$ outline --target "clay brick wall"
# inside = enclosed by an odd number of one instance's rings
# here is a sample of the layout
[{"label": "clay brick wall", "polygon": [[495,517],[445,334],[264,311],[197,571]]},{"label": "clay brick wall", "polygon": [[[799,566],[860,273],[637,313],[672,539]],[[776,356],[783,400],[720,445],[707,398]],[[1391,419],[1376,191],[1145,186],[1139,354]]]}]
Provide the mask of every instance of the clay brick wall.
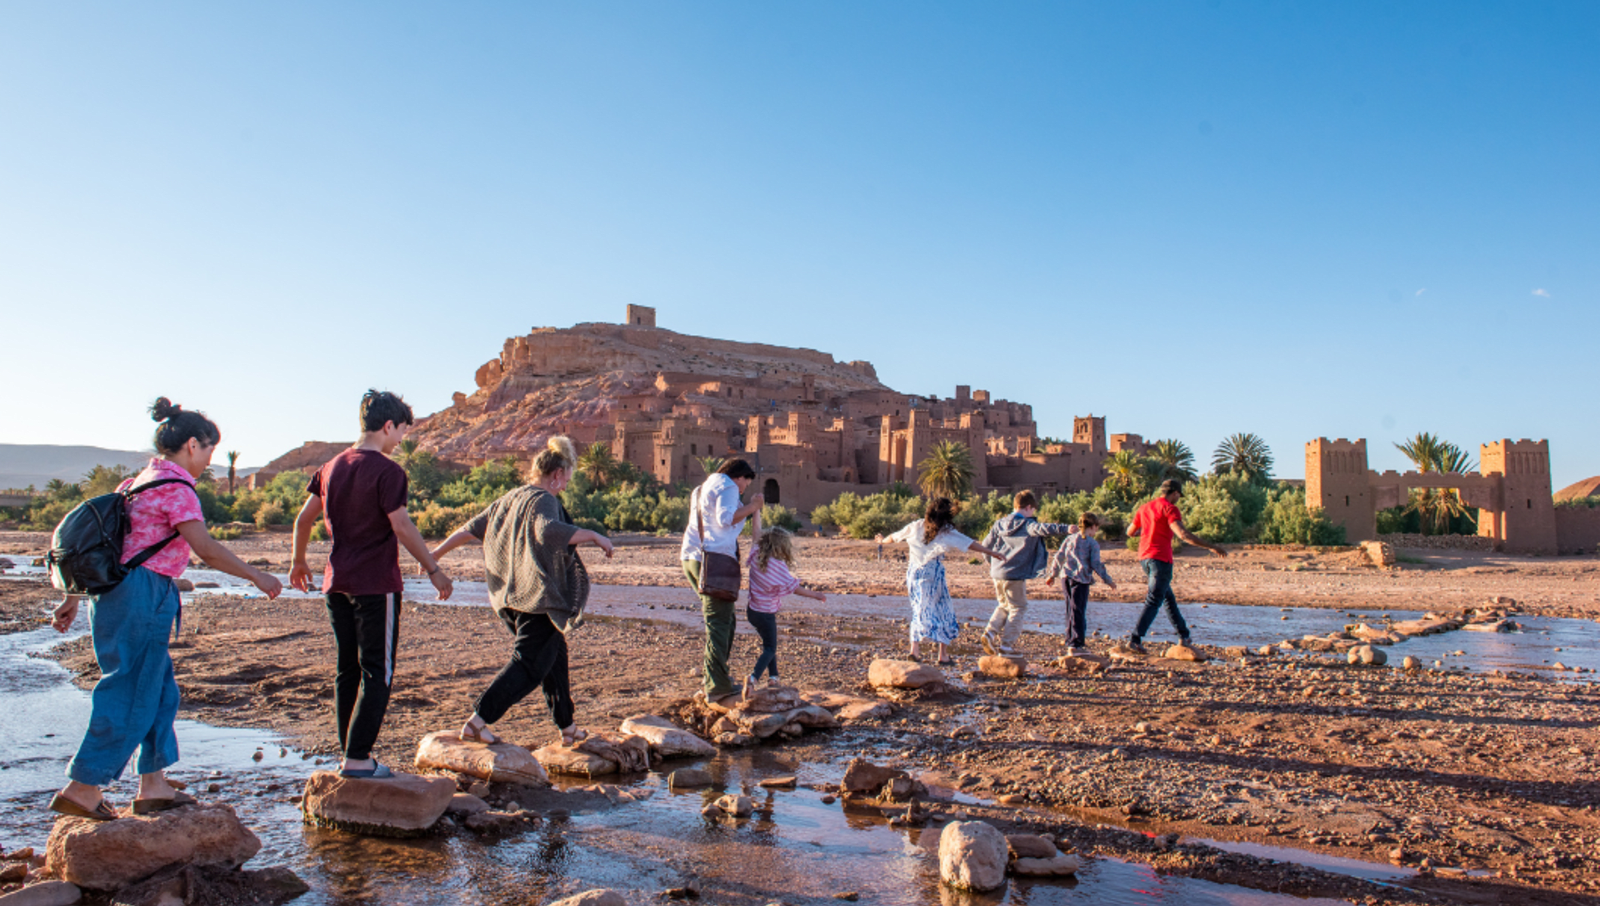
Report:
[{"label": "clay brick wall", "polygon": [[1563,507],[1553,507],[1558,551],[1570,554],[1600,552],[1600,507]]},{"label": "clay brick wall", "polygon": [[1486,510],[1479,513],[1479,535],[1494,538],[1500,548],[1510,552],[1553,553],[1559,548],[1549,469],[1548,441],[1504,439],[1480,446],[1480,472],[1486,476],[1496,475],[1501,477],[1501,510],[1499,514]]},{"label": "clay brick wall", "polygon": [[1332,441],[1324,437],[1306,444],[1306,497],[1308,507],[1321,508],[1332,523],[1345,526],[1347,542],[1352,544],[1374,539],[1376,534],[1374,501],[1369,483],[1366,441],[1362,438],[1352,442],[1342,438]]}]

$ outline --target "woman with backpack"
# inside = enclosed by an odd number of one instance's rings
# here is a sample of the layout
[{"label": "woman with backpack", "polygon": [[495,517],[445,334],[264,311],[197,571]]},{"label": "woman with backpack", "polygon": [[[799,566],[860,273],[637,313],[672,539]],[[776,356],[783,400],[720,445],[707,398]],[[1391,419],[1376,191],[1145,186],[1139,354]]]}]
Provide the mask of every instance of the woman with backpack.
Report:
[{"label": "woman with backpack", "polygon": [[[120,817],[103,799],[100,788],[119,777],[137,749],[140,780],[130,813],[140,815],[194,803],[196,799],[174,789],[163,772],[179,758],[174,725],[180,697],[167,644],[181,615],[181,601],[175,581],[188,566],[191,551],[211,567],[252,582],[271,599],[279,594],[282,584],[273,576],[246,564],[208,534],[194,482],[206,471],[221,437],[217,426],[201,413],[186,411],[162,396],[149,410],[159,424],[153,443],[160,456],[117,489],[125,496],[128,527],[119,561],[132,569],[111,589],[88,597],[92,647],[102,675],[92,691],[89,727],[67,770],[69,784],[50,801],[52,811],[101,821]],[[83,595],[69,594],[53,613],[53,626],[64,634],[75,621]]]}]

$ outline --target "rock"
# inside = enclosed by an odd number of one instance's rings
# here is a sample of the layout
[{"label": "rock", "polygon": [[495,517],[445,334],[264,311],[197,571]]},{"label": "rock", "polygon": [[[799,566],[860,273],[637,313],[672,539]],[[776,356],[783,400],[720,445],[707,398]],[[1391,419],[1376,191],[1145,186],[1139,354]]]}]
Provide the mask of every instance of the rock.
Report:
[{"label": "rock", "polygon": [[672,772],[668,776],[668,789],[687,789],[714,785],[715,781],[711,774],[706,770],[695,768],[684,768]]},{"label": "rock", "polygon": [[1051,856],[1043,858],[1017,858],[1010,865],[1011,871],[1016,875],[1041,877],[1054,877],[1075,875],[1080,867],[1080,861],[1076,855],[1058,852]]},{"label": "rock", "polygon": [[731,732],[724,732],[718,734],[713,741],[718,747],[740,747],[748,745],[754,742],[755,738],[747,734]]},{"label": "rock", "polygon": [[1403,660],[1402,665],[1405,670],[1412,671],[1419,669],[1421,665],[1420,661],[1415,657],[1407,655]]},{"label": "rock", "polygon": [[178,578],[174,580],[174,584],[179,592],[194,592],[195,586],[193,582],[184,578]]},{"label": "rock", "polygon": [[1143,660],[1146,656],[1141,654],[1129,647],[1124,643],[1119,643],[1108,650],[1108,656],[1113,660],[1123,660],[1134,661]]},{"label": "rock", "polygon": [[1275,649],[1269,645],[1264,645],[1259,648],[1256,653],[1263,657],[1269,657],[1273,656]]},{"label": "rock", "polygon": [[614,764],[618,772],[644,772],[650,769],[650,750],[648,742],[643,738],[630,734],[602,731],[593,731],[574,747],[580,752],[599,757]]},{"label": "rock", "polygon": [[200,866],[179,864],[166,867],[147,879],[122,889],[111,899],[110,906],[179,906],[183,904],[244,903],[254,906],[285,903],[307,892],[310,888],[288,868],[280,867],[247,872],[215,866]]},{"label": "rock", "polygon": [[1110,658],[1094,654],[1079,654],[1060,657],[1050,662],[1049,666],[1062,672],[1085,675],[1094,675],[1105,671],[1109,669],[1111,662]]},{"label": "rock", "polygon": [[1381,666],[1387,663],[1387,655],[1382,649],[1369,645],[1360,645],[1349,650],[1347,657],[1348,664],[1359,665]]},{"label": "rock", "polygon": [[398,837],[418,836],[426,832],[444,813],[451,803],[456,792],[454,780],[441,777],[427,777],[397,772],[389,779],[344,778],[331,771],[316,771],[307,781],[301,804],[302,813],[308,823],[367,835]]},{"label": "rock", "polygon": [[905,771],[880,766],[858,759],[853,759],[848,765],[841,782],[841,792],[848,794],[869,794],[874,795],[880,791],[886,783],[897,778],[910,778]]},{"label": "rock", "polygon": [[516,812],[487,810],[472,814],[466,818],[464,824],[469,829],[482,834],[494,834],[505,833],[522,828],[524,816]]},{"label": "rock", "polygon": [[1360,546],[1369,561],[1374,566],[1382,568],[1393,567],[1396,563],[1396,556],[1394,547],[1387,543],[1373,540],[1361,542]]},{"label": "rock", "polygon": [[1181,644],[1176,644],[1167,648],[1163,656],[1169,659],[1196,662],[1203,662],[1207,660],[1206,656],[1192,646]]},{"label": "rock", "polygon": [[918,689],[931,684],[943,683],[945,678],[942,672],[937,667],[911,661],[884,659],[876,659],[870,663],[868,671],[868,681],[873,687]]},{"label": "rock", "polygon": [[621,732],[638,736],[646,740],[652,750],[663,758],[682,757],[710,757],[717,753],[716,747],[706,740],[686,730],[680,728],[665,718],[649,714],[636,716],[623,721],[620,727]]},{"label": "rock", "polygon": [[257,892],[264,893],[272,903],[284,903],[310,891],[310,886],[287,867],[275,866],[263,869],[243,872],[249,887]]},{"label": "rock", "polygon": [[892,715],[892,708],[888,703],[880,700],[858,699],[842,706],[836,714],[837,719],[844,721],[860,721],[882,719]]},{"label": "rock", "polygon": [[0,860],[9,861],[21,861],[33,859],[35,853],[34,848],[30,846],[14,850],[8,853],[0,853]]},{"label": "rock", "polygon": [[977,891],[997,890],[1004,885],[1008,856],[1007,842],[1004,836],[993,826],[980,821],[957,821],[946,825],[940,835],[939,854],[941,880],[952,887]]},{"label": "rock", "polygon": [[1012,858],[1031,858],[1035,859],[1050,858],[1057,854],[1058,850],[1054,842],[1040,835],[1024,834],[1011,835],[1007,834],[1005,839]]},{"label": "rock", "polygon": [[446,809],[447,813],[454,815],[469,816],[490,810],[489,806],[483,799],[469,793],[457,793],[452,796]]},{"label": "rock", "polygon": [[503,742],[492,745],[461,740],[456,731],[441,731],[427,734],[419,745],[414,764],[420,770],[449,771],[496,783],[505,783],[540,788],[551,786],[549,778],[539,761],[526,748]]},{"label": "rock", "polygon": [[220,865],[235,869],[262,848],[259,838],[238,819],[232,807],[222,804],[200,804],[141,816],[102,822],[79,818],[59,818],[54,825],[46,849],[46,872],[57,878],[92,890],[116,890],[127,886],[173,864]]},{"label": "rock", "polygon": [[791,686],[779,685],[758,685],[749,691],[738,704],[737,709],[749,713],[768,713],[787,712],[799,706],[800,698],[798,690]]},{"label": "rock", "polygon": [[617,763],[597,755],[564,745],[558,741],[546,745],[535,751],[534,756],[546,770],[557,773],[581,775],[591,777],[615,773],[619,770]]},{"label": "rock", "polygon": [[27,878],[29,867],[25,862],[15,862],[0,868],[0,884],[6,884],[22,882]]},{"label": "rock", "polygon": [[619,892],[609,889],[594,889],[552,902],[549,906],[628,906],[625,899]]},{"label": "rock", "polygon": [[1428,635],[1454,630],[1460,627],[1459,621],[1428,615],[1421,619],[1394,623],[1391,629],[1409,636]]},{"label": "rock", "polygon": [[1224,651],[1226,658],[1233,660],[1239,660],[1246,659],[1249,654],[1248,648],[1241,646],[1227,646]]},{"label": "rock", "polygon": [[219,583],[211,581],[199,581],[193,583],[194,589],[215,589],[220,587]]},{"label": "rock", "polygon": [[984,655],[979,660],[979,670],[985,674],[994,677],[1008,679],[1018,678],[1026,674],[1027,666],[1027,660],[1020,656],[992,655]]},{"label": "rock", "polygon": [[1494,620],[1496,621],[1477,623],[1468,623],[1461,628],[1469,631],[1490,632],[1511,632],[1519,628],[1514,622],[1506,619]]},{"label": "rock", "polygon": [[797,784],[797,777],[793,775],[787,775],[776,777],[766,778],[759,781],[758,786],[765,788],[794,788]]},{"label": "rock", "polygon": [[726,794],[707,806],[701,813],[706,814],[719,813],[738,818],[749,817],[753,812],[753,802],[749,796]]},{"label": "rock", "polygon": [[82,897],[82,892],[78,886],[69,882],[56,880],[28,886],[16,891],[0,896],[0,906],[69,906],[78,902]]}]

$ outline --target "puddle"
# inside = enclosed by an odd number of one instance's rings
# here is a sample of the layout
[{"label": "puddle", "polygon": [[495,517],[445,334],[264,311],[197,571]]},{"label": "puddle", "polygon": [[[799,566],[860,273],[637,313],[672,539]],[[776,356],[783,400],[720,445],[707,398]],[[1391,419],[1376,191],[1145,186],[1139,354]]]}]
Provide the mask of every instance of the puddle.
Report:
[{"label": "puddle", "polygon": [[[623,785],[654,790],[647,801],[562,818],[552,814],[524,835],[490,842],[465,833],[408,841],[363,838],[304,826],[291,797],[314,766],[264,731],[223,729],[183,720],[178,729],[184,759],[172,773],[202,791],[212,779],[224,785],[223,795],[264,841],[251,866],[286,864],[310,884],[313,890],[295,902],[304,906],[345,906],[358,903],[415,904],[447,902],[472,906],[504,906],[541,902],[602,885],[620,890],[632,903],[658,900],[662,891],[695,878],[708,902],[758,906],[775,901],[836,906],[835,895],[854,891],[865,902],[902,906],[942,903],[952,906],[1051,906],[1068,903],[1275,906],[1336,904],[1196,880],[1161,876],[1146,866],[1104,858],[1087,860],[1076,880],[1012,883],[996,894],[961,898],[937,882],[937,829],[892,829],[882,818],[846,812],[806,785],[837,783],[840,766],[800,764],[780,748],[728,752],[704,763],[719,781],[716,787],[688,792],[669,792],[660,773],[633,775]],[[87,721],[88,698],[53,661],[29,657],[64,638],[46,628],[0,638],[0,690],[8,704],[0,713],[0,732],[7,741],[0,779],[0,844],[42,846],[52,821],[44,806]],[[704,804],[725,792],[741,792],[755,799],[755,816],[737,823],[712,822],[699,814]],[[801,786],[787,791],[760,788],[761,778],[797,774]],[[132,794],[132,777],[108,791],[113,802]]]},{"label": "puddle", "polygon": [[1324,854],[1312,851],[1247,842],[1223,841],[1193,837],[1184,837],[1183,842],[1204,844],[1220,850],[1248,855],[1277,862],[1298,864],[1332,873],[1374,881],[1391,881],[1415,876],[1418,872],[1412,868]]}]

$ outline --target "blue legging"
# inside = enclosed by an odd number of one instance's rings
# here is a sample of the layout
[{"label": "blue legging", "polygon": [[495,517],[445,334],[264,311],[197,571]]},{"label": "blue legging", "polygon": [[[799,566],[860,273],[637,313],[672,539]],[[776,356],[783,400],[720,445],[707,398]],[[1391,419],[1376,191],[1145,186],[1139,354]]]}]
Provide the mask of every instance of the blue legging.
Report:
[{"label": "blue legging", "polygon": [[750,676],[759,678],[767,670],[775,680],[779,675],[776,661],[778,640],[776,614],[747,609],[747,620],[761,638],[763,647]]},{"label": "blue legging", "polygon": [[120,777],[136,748],[139,753],[137,771],[141,774],[155,773],[177,762],[179,754],[174,725],[180,699],[168,643],[182,601],[172,579],[140,566],[110,592],[90,599],[89,612],[93,650],[102,675],[91,693],[91,715],[86,734],[66,772],[72,780],[101,787]]}]

